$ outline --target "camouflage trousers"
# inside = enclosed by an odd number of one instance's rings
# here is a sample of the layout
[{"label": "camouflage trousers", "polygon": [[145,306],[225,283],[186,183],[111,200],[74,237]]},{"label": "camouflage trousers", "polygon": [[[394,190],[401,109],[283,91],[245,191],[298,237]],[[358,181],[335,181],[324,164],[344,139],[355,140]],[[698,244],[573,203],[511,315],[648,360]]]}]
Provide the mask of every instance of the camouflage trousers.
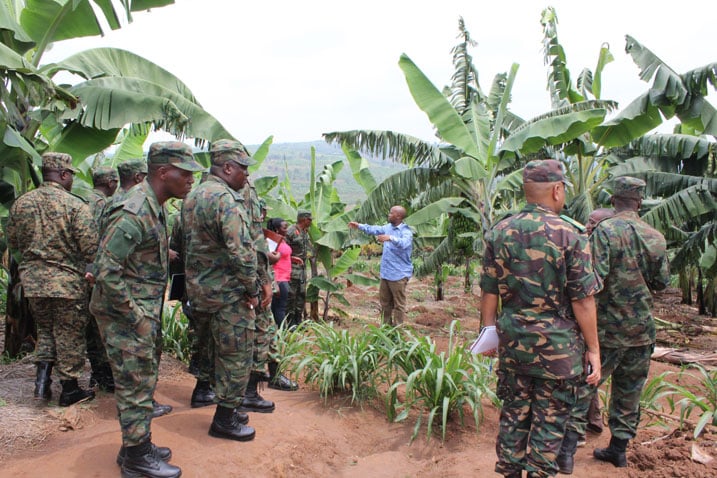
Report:
[{"label": "camouflage trousers", "polygon": [[85,331],[87,358],[89,359],[93,372],[99,371],[104,367],[109,365],[106,351],[99,330],[96,319],[91,314],[89,310],[89,297],[91,297],[91,288],[89,288],[88,300],[83,303],[83,313],[88,315],[87,325]]},{"label": "camouflage trousers", "polygon": [[133,323],[125,317],[96,313],[95,317],[104,343],[112,370],[115,384],[115,397],[124,446],[136,446],[146,441],[150,438],[153,407],[152,403],[158,376],[158,361],[161,348],[161,325],[158,318],[145,316]]},{"label": "camouflage trousers", "polygon": [[275,343],[276,333],[276,327],[274,319],[270,309],[263,309],[260,305],[257,309],[255,328],[254,347],[253,360],[253,370],[261,372],[265,372],[267,363],[277,357],[276,342]]},{"label": "camouflage trousers", "polygon": [[192,330],[191,343],[191,358],[192,362],[196,367],[194,374],[198,381],[214,382],[214,345],[212,337],[211,324],[211,320],[212,314],[187,311]]},{"label": "camouflage trousers", "polygon": [[37,339],[35,351],[36,361],[55,362],[55,371],[61,380],[79,379],[84,368],[86,348],[85,339],[85,329],[90,315],[82,313],[83,304],[87,299],[75,299],[44,297],[28,297],[29,306],[35,320],[37,329]]},{"label": "camouflage trousers", "polygon": [[602,377],[603,381],[612,376],[610,391],[609,412],[608,424],[613,437],[620,439],[631,439],[635,437],[640,419],[640,397],[648,376],[652,352],[654,351],[654,343],[642,346],[622,348],[601,348]]},{"label": "camouflage trousers", "polygon": [[213,357],[213,367],[212,388],[216,396],[216,402],[227,408],[236,408],[241,404],[248,382],[253,361],[254,333],[255,322],[254,314],[243,301],[239,300],[225,306],[215,313],[194,313],[194,319],[199,322],[204,321],[209,321],[213,356],[209,355],[210,361]]},{"label": "camouflage trousers", "polygon": [[289,290],[285,318],[288,322],[287,326],[298,325],[304,320],[305,313],[306,293],[306,284],[305,280],[292,277],[289,283]]},{"label": "camouflage trousers", "polygon": [[497,461],[495,471],[506,476],[526,469],[531,476],[540,477],[554,476],[558,471],[556,460],[563,438],[567,422],[576,399],[578,378],[566,380],[551,380],[516,374],[511,371],[500,370],[498,374],[497,396],[503,401],[500,417],[500,427],[496,445]]}]

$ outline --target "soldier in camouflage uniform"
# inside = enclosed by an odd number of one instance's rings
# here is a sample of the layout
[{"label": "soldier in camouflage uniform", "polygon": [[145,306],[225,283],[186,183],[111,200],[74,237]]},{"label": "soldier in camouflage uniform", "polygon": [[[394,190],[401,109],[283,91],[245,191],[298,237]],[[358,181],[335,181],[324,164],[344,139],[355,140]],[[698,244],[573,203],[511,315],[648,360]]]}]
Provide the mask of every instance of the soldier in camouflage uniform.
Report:
[{"label": "soldier in camouflage uniform", "polygon": [[292,249],[292,267],[285,321],[287,319],[289,327],[298,325],[303,321],[305,313],[306,293],[306,264],[309,254],[312,249],[312,245],[308,230],[312,222],[312,217],[310,211],[300,210],[297,215],[297,221],[295,225],[290,226],[285,237],[285,241]]},{"label": "soldier in camouflage uniform", "polygon": [[217,405],[209,432],[211,436],[241,441],[253,440],[255,433],[254,428],[245,425],[249,417],[236,410],[242,403],[252,364],[255,323],[255,310],[259,304],[260,291],[257,286],[257,255],[251,231],[251,219],[243,194],[239,191],[247,183],[248,167],[253,161],[241,143],[231,140],[218,140],[210,146],[211,166],[210,175],[184,201],[182,215],[182,228],[186,252],[185,265],[188,297],[192,314],[198,329],[209,326],[214,349],[213,356],[213,388]]},{"label": "soldier in camouflage uniform", "polygon": [[[583,380],[596,385],[600,377],[599,347],[597,338],[594,295],[600,290],[601,283],[592,269],[590,251],[586,237],[575,222],[557,215],[565,203],[565,179],[559,162],[554,160],[529,162],[524,169],[523,178],[527,204],[518,214],[498,222],[487,234],[482,279],[481,315],[484,326],[496,325],[499,338],[498,396],[503,400],[496,448],[498,459],[495,470],[507,477],[520,477],[524,468],[533,477],[555,476],[557,470],[556,459],[571,409],[575,402],[577,385]],[[593,367],[592,374],[584,374],[583,359]],[[498,314],[499,299],[503,310]]]},{"label": "soldier in camouflage uniform", "polygon": [[68,154],[49,152],[42,156],[43,183],[37,188],[19,197],[11,207],[6,230],[9,249],[20,252],[19,267],[20,280],[37,326],[36,358],[37,372],[34,396],[41,399],[51,399],[51,375],[53,364],[63,386],[58,404],[65,406],[94,397],[94,391],[80,389],[77,381],[83,371],[85,360],[85,331],[88,315],[80,313],[87,298],[87,284],[84,277],[86,268],[94,259],[97,248],[98,238],[88,206],[82,199],[70,193],[75,172]]},{"label": "soldier in camouflage uniform", "polygon": [[594,456],[599,460],[611,462],[617,467],[627,467],[625,451],[629,440],[635,437],[640,417],[640,396],[648,374],[656,337],[655,325],[651,312],[653,291],[666,289],[670,276],[665,237],[639,218],[638,213],[646,186],[644,181],[629,176],[615,179],[612,201],[616,214],[598,224],[590,238],[595,269],[606,285],[597,297],[599,339],[604,379],[612,375],[612,381],[608,423],[611,431],[610,447],[594,450]]},{"label": "soldier in camouflage uniform", "polygon": [[124,201],[113,206],[108,212],[108,226],[102,239],[95,264],[96,282],[89,309],[96,317],[112,367],[116,387],[115,394],[122,434],[122,445],[116,461],[121,464],[123,476],[176,477],[181,475],[180,469],[167,463],[172,454],[168,448],[156,447],[151,441],[151,423],[153,411],[153,399],[158,373],[157,348],[160,335],[162,309],[168,274],[168,239],[167,235],[165,201],[170,198],[185,198],[194,183],[193,172],[203,170],[202,166],[194,161],[191,148],[182,142],[159,142],[151,145],[148,156],[148,175],[145,181],[131,190]]},{"label": "soldier in camouflage uniform", "polygon": [[[95,318],[90,316],[86,330],[87,356],[90,362],[92,373],[90,380],[90,387],[97,387],[102,390],[110,393],[114,392],[114,382],[111,369]],[[118,185],[119,177],[115,168],[101,166],[93,170],[92,177],[94,189],[88,193],[88,203],[98,232],[101,236],[100,229],[105,210]],[[87,306],[91,296],[92,286],[88,285],[88,297]],[[89,311],[86,306],[83,311],[89,315]]]}]

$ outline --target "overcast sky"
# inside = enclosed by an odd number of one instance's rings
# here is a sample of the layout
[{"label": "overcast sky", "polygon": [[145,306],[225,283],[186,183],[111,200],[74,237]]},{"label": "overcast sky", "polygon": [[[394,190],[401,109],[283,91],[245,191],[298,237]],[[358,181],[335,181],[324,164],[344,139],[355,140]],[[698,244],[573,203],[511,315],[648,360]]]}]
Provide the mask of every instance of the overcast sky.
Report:
[{"label": "overcast sky", "polygon": [[279,0],[246,2],[234,0],[177,0],[175,5],[135,14],[133,23],[104,37],[60,42],[43,59],[43,63],[60,60],[77,51],[100,46],[128,49],[169,70],[187,84],[202,105],[242,142],[255,145],[273,134],[275,143],[319,140],[324,132],[358,129],[387,129],[433,141],[432,126],[423,112],[415,105],[397,61],[405,52],[439,89],[449,83],[452,72],[451,48],[457,43],[458,20],[461,15],[478,45],[471,50],[483,90],[489,90],[494,74],[508,71],[513,62],[520,65],[513,91],[512,111],[526,119],[547,111],[550,107],[542,49],[541,11],[550,4],[557,9],[559,40],[566,50],[568,65],[574,80],[584,67],[594,70],[601,44],[608,43],[615,59],[604,71],[602,96],[625,106],[648,86],[638,78],[638,69],[624,51],[626,34],[630,34],[679,73],[717,61],[713,27],[717,12],[717,1],[641,2],[626,0],[581,1],[487,0],[364,0],[359,2],[335,0]]}]

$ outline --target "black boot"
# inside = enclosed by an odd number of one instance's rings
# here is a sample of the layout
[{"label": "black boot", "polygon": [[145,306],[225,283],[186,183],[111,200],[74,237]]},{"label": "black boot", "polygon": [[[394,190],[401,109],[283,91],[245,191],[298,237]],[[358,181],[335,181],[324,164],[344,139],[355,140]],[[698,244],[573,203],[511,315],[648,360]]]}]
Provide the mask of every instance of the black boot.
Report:
[{"label": "black boot", "polygon": [[[151,446],[154,452],[160,460],[165,462],[169,462],[172,456],[171,448],[165,447],[157,447],[152,442]],[[124,462],[126,455],[126,447],[122,446],[119,451],[116,460],[117,466],[122,466]]]},{"label": "black boot", "polygon": [[209,435],[214,437],[242,441],[249,441],[254,439],[255,435],[255,430],[251,427],[240,423],[240,419],[235,409],[225,407],[217,405],[213,420],[209,430]]},{"label": "black boot", "polygon": [[289,379],[285,376],[278,372],[278,362],[269,362],[268,367],[270,376],[269,380],[268,387],[273,389],[285,391],[296,391],[299,387],[297,383]]},{"label": "black boot", "polygon": [[52,362],[41,361],[36,363],[37,368],[36,375],[36,379],[34,393],[34,397],[39,399],[50,400],[51,398],[51,374],[53,366]]},{"label": "black boot", "polygon": [[577,447],[577,443],[580,436],[576,431],[569,430],[565,434],[557,459],[558,468],[560,473],[568,475],[572,474],[574,466],[574,455]]},{"label": "black boot", "polygon": [[126,454],[123,462],[121,466],[121,473],[123,478],[140,478],[144,477],[153,478],[177,478],[181,476],[181,469],[167,463],[160,458],[156,452],[157,448],[152,445],[151,440],[136,446],[126,447]]},{"label": "black boot", "polygon": [[94,391],[81,389],[78,384],[77,379],[72,379],[68,380],[61,380],[62,387],[62,391],[58,402],[60,406],[68,406],[80,402],[93,399],[95,395]]},{"label": "black boot", "polygon": [[626,450],[629,439],[619,439],[612,436],[608,448],[599,448],[594,450],[593,454],[596,459],[612,463],[616,467],[627,467]]},{"label": "black boot", "polygon": [[252,373],[250,376],[249,380],[243,400],[240,406],[237,410],[247,412],[272,413],[275,408],[274,402],[266,400],[258,393],[257,388],[259,380],[256,374]]},{"label": "black boot", "polygon": [[152,418],[157,418],[170,413],[173,409],[171,405],[161,404],[153,400],[152,403],[153,407]]},{"label": "black boot", "polygon": [[214,404],[215,393],[212,390],[209,381],[200,381],[198,380],[192,393],[191,400],[191,407],[196,408],[208,406]]},{"label": "black boot", "polygon": [[112,371],[110,366],[107,362],[94,368],[88,385],[92,388],[97,387],[98,389],[108,393],[114,393],[115,387]]}]

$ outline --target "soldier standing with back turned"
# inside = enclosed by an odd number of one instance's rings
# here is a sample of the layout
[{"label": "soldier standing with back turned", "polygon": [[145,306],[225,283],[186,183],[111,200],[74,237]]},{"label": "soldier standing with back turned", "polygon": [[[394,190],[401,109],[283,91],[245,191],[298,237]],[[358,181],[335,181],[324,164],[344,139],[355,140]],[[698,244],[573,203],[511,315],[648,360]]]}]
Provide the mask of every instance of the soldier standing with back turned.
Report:
[{"label": "soldier standing with back turned", "polygon": [[43,183],[37,188],[19,197],[10,209],[7,227],[8,247],[20,252],[19,269],[21,283],[37,325],[36,359],[37,373],[34,394],[35,398],[50,400],[51,396],[51,375],[53,366],[63,386],[58,405],[65,406],[94,397],[94,391],[79,389],[78,380],[82,373],[85,361],[85,332],[88,316],[81,312],[87,297],[87,285],[84,276],[87,265],[91,263],[97,250],[98,237],[87,203],[70,193],[75,172],[69,154],[49,152],[42,155],[42,169]]},{"label": "soldier standing with back turned", "polygon": [[182,142],[160,142],[151,145],[148,156],[148,175],[145,181],[130,191],[124,201],[114,206],[108,213],[108,223],[95,264],[96,278],[90,309],[96,318],[105,344],[115,380],[115,393],[123,442],[116,461],[121,465],[123,477],[175,478],[181,475],[181,469],[167,463],[171,456],[171,449],[155,446],[151,440],[151,423],[153,411],[153,400],[158,374],[158,353],[163,301],[167,283],[168,259],[167,213],[164,204],[168,198],[185,198],[194,183],[193,172],[203,170],[202,166],[194,161],[191,148]]}]

